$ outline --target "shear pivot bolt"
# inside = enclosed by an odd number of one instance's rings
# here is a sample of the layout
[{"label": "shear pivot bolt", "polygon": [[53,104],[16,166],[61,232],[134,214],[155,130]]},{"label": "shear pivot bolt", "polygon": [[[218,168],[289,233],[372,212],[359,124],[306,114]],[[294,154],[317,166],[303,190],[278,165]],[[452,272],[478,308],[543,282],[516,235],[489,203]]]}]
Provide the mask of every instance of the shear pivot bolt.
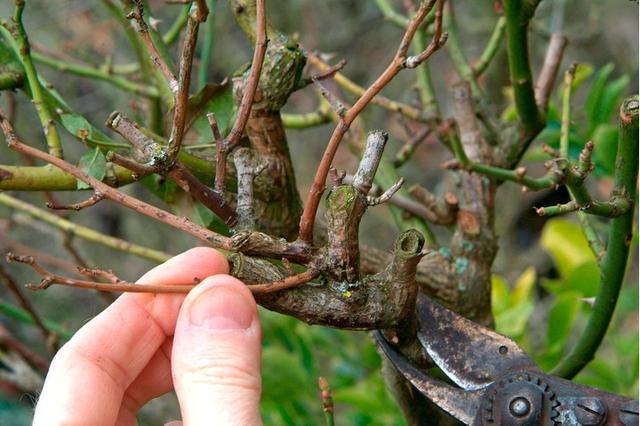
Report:
[{"label": "shear pivot bolt", "polygon": [[525,398],[521,397],[517,397],[512,400],[509,406],[509,411],[510,409],[511,414],[517,417],[523,417],[529,414],[531,407],[529,401]]},{"label": "shear pivot bolt", "polygon": [[607,412],[605,407],[598,398],[581,398],[579,402],[576,405],[574,411],[577,421],[584,426],[596,426],[602,424],[606,417]]}]

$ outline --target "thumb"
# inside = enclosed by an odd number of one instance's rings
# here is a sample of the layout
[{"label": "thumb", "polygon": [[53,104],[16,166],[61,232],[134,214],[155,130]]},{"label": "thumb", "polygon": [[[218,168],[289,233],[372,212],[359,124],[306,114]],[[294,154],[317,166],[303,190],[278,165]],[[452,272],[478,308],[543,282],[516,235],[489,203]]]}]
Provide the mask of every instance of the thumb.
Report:
[{"label": "thumb", "polygon": [[261,360],[261,333],[256,304],[251,293],[243,283],[228,275],[216,275],[206,279],[188,294],[180,310],[175,331],[172,353],[172,371],[174,386],[180,403],[182,418],[185,426],[202,425],[257,425],[262,424],[259,413],[261,386],[260,364]]}]

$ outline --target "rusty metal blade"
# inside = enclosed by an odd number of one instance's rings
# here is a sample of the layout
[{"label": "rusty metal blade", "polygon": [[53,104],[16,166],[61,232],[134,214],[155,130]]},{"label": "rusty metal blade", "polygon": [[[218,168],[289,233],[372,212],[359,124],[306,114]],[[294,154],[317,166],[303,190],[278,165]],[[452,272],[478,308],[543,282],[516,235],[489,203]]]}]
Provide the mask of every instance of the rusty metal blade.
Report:
[{"label": "rusty metal blade", "polygon": [[452,386],[433,378],[413,367],[409,361],[392,347],[379,330],[372,333],[385,354],[394,365],[396,369],[424,395],[442,409],[465,424],[469,425],[473,424],[479,409],[482,392],[468,392]]},{"label": "rusty metal blade", "polygon": [[511,370],[522,369],[540,372],[538,368],[522,349],[511,339],[477,324],[443,307],[422,294],[418,296],[417,311],[419,327],[418,336],[421,343],[429,355],[450,379],[464,389],[470,391],[484,388]]}]

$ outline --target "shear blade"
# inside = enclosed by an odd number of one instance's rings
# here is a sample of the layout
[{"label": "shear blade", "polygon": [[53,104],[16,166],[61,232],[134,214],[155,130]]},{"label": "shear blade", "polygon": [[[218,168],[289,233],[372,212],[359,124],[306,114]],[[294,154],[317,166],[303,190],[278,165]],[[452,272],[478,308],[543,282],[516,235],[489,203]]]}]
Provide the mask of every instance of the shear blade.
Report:
[{"label": "shear blade", "polygon": [[465,424],[469,425],[473,424],[477,412],[480,406],[481,392],[468,392],[452,386],[433,378],[417,369],[401,354],[394,349],[385,338],[380,331],[375,331],[373,334],[379,345],[398,371],[417,389],[430,400],[452,416],[459,420]]},{"label": "shear blade", "polygon": [[418,338],[429,355],[440,369],[454,382],[462,388],[469,391],[481,389],[489,385],[509,371],[517,369],[527,369],[533,371],[540,371],[530,358],[511,339],[477,324],[443,307],[422,294],[419,294],[417,303],[418,327]]}]

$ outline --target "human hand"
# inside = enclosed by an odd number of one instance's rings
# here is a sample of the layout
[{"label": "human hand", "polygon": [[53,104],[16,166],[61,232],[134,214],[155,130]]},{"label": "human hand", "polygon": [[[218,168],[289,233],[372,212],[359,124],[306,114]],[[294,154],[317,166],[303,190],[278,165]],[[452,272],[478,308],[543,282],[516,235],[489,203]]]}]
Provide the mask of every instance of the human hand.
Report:
[{"label": "human hand", "polygon": [[147,402],[175,388],[184,425],[260,425],[259,406],[261,387],[260,365],[261,353],[261,330],[255,302],[250,292],[243,283],[228,275],[228,264],[223,255],[211,248],[194,248],[171,259],[146,273],[138,282],[148,284],[192,284],[199,279],[203,281],[187,295],[124,294],[105,310],[85,325],[60,350],[53,359],[35,412],[34,425],[136,425],[135,413]]}]

